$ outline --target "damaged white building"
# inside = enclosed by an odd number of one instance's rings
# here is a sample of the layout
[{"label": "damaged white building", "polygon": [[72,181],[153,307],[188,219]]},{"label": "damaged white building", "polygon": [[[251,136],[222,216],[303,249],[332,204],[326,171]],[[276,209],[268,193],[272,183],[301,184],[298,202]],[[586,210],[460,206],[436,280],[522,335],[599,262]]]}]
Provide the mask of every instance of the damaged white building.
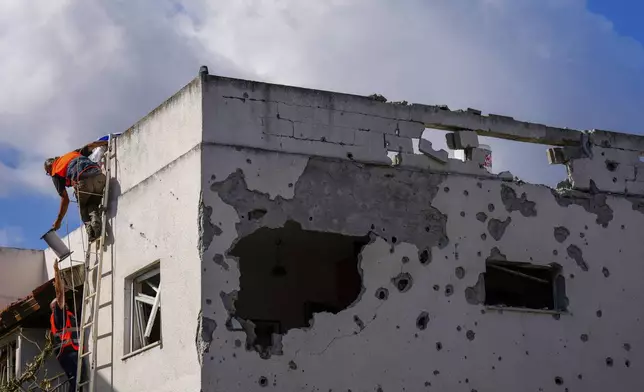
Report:
[{"label": "damaged white building", "polygon": [[[644,137],[604,131],[579,131],[517,121],[509,117],[416,104],[385,103],[381,99],[218,77],[203,68],[196,79],[116,139],[113,153],[108,237],[103,271],[97,346],[97,390],[104,391],[480,391],[640,391],[644,389],[644,293],[644,247],[639,236],[644,228]],[[485,151],[479,148],[478,135],[545,145],[543,162],[566,165],[570,178],[557,189],[517,181],[509,172],[494,174],[484,168]],[[49,297],[35,294],[10,306],[0,316],[0,330],[5,335],[33,319],[28,327],[46,329]],[[443,131],[451,149],[462,150],[466,160],[453,159],[421,138],[427,128]],[[80,229],[69,236],[74,259],[83,259],[83,239]],[[40,257],[48,275],[38,282],[51,278],[54,254],[48,249]],[[149,306],[160,295],[160,311],[150,320]],[[149,325],[152,332],[146,337],[140,332]]]}]

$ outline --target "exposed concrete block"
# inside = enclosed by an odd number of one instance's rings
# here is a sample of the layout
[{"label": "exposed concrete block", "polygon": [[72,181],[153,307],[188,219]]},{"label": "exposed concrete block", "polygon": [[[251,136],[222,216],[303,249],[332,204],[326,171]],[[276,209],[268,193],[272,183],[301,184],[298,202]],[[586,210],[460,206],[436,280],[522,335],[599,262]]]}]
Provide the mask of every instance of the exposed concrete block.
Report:
[{"label": "exposed concrete block", "polygon": [[262,118],[263,130],[264,133],[272,135],[289,136],[294,136],[294,125],[292,121],[269,117],[270,118]]},{"label": "exposed concrete block", "polygon": [[425,128],[424,124],[416,122],[404,121],[398,121],[397,126],[398,131],[398,135],[402,137],[417,138],[421,138]]},{"label": "exposed concrete block", "polygon": [[294,122],[294,137],[300,139],[317,140],[325,142],[338,143],[351,145],[355,144],[355,130],[347,128],[337,127],[321,124]]},{"label": "exposed concrete block", "polygon": [[457,149],[475,148],[479,146],[478,135],[473,131],[459,131],[454,133],[454,143]]},{"label": "exposed concrete block", "polygon": [[466,153],[467,158],[471,161],[480,165],[482,165],[485,163],[485,159],[488,153],[488,152],[482,149],[476,148],[469,148]]},{"label": "exposed concrete block", "polygon": [[468,130],[476,131],[480,135],[489,136],[519,141],[559,146],[572,145],[578,145],[581,137],[581,131],[551,127],[539,124],[517,121],[505,116],[483,116],[468,112],[461,112],[446,110],[436,106],[412,104],[411,109],[411,120],[422,122],[428,127],[453,131]]},{"label": "exposed concrete block", "polygon": [[615,148],[636,151],[644,151],[644,137],[640,135],[625,134],[600,130],[593,130],[589,132],[590,141],[595,145],[608,148]]},{"label": "exposed concrete block", "polygon": [[454,133],[446,133],[445,137],[446,139],[446,143],[448,147],[449,148],[453,150],[457,149],[456,148],[456,144],[455,137]]},{"label": "exposed concrete block", "polygon": [[393,119],[389,119],[370,115],[341,111],[333,111],[330,124],[331,125],[350,128],[354,129],[367,130],[374,132],[395,135],[397,127],[397,121]]},{"label": "exposed concrete block", "polygon": [[316,110],[316,108],[302,106],[298,106],[288,105],[283,103],[279,103],[277,107],[278,114],[280,119],[283,119],[298,122],[303,122],[314,123],[314,113]]},{"label": "exposed concrete block", "polygon": [[431,158],[425,155],[417,154],[403,154],[398,155],[400,159],[400,166],[405,167],[417,168],[419,169],[437,171],[446,171],[447,165]]},{"label": "exposed concrete block", "polygon": [[384,139],[385,146],[388,151],[396,151],[408,153],[413,154],[414,152],[412,139],[408,138],[385,134]]},{"label": "exposed concrete block", "polygon": [[447,163],[449,159],[448,151],[442,150],[434,150],[430,141],[425,139],[419,139],[419,149],[422,153],[435,160],[442,163]]},{"label": "exposed concrete block", "polygon": [[376,150],[385,148],[385,142],[383,134],[378,133],[370,131],[355,130],[354,133],[354,145],[364,147],[369,147]]}]

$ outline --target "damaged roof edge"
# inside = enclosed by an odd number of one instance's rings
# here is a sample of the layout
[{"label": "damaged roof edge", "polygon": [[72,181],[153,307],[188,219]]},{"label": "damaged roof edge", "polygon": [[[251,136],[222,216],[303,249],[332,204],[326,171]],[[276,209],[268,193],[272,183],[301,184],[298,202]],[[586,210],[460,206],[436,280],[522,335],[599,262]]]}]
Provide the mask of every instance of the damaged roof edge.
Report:
[{"label": "damaged roof edge", "polygon": [[[43,308],[47,309],[51,300],[55,298],[55,291],[53,283],[54,279],[50,279],[36,288],[27,296],[11,303],[5,308],[0,311],[0,337],[21,323],[31,315]],[[69,280],[69,268],[60,271],[64,274],[63,279],[67,288]],[[72,274],[77,275],[79,271],[83,271],[84,265],[77,265],[71,268],[75,269]],[[78,285],[82,285],[83,281],[81,280]]]},{"label": "damaged roof edge", "polygon": [[451,110],[445,106],[437,106],[418,104],[406,104],[376,101],[371,97],[291,86],[232,78],[209,74],[201,80],[213,82],[220,81],[241,85],[249,90],[259,92],[265,90],[267,86],[282,88],[286,90],[296,90],[300,93],[305,92],[316,94],[333,95],[336,100],[344,98],[362,100],[374,109],[367,114],[400,120],[423,123],[426,127],[450,131],[471,130],[482,136],[553,146],[579,146],[582,142],[582,135],[587,134],[589,138],[589,142],[595,145],[644,152],[644,136],[632,134],[598,130],[583,131],[574,129],[554,127],[541,124],[519,121],[511,117],[492,114],[482,116],[480,111],[475,109],[459,110]]}]

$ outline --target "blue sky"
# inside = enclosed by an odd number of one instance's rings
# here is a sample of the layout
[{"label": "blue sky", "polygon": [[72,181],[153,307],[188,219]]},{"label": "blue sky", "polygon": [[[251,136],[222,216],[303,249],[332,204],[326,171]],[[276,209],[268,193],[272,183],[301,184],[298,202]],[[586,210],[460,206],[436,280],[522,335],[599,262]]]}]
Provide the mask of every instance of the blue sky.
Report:
[{"label": "blue sky", "polygon": [[[525,120],[582,129],[601,128],[641,134],[639,115],[644,104],[644,26],[639,20],[644,13],[644,2],[596,0],[400,0],[333,0],[309,3],[297,0],[231,1],[183,0],[144,0],[137,2],[110,2],[98,0],[51,1],[35,5],[34,0],[0,3],[0,149],[0,246],[44,248],[40,237],[54,222],[59,201],[50,180],[43,174],[42,159],[65,153],[110,132],[122,132],[193,78],[203,63],[215,74],[362,94],[381,93],[390,99],[432,104],[448,104],[452,109],[472,107],[491,113],[510,115]],[[547,166],[543,147],[495,142],[495,166],[528,180],[551,184],[562,180],[562,168]],[[77,206],[72,204],[68,213],[70,227],[79,226]]]}]

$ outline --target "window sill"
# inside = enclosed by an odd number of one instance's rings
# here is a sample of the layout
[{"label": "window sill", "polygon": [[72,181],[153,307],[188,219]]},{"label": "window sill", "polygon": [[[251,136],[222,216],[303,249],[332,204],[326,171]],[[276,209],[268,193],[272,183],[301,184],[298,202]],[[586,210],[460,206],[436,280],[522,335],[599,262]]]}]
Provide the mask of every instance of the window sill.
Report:
[{"label": "window sill", "polygon": [[567,311],[557,310],[548,310],[538,309],[522,308],[512,307],[494,306],[486,305],[484,309],[491,310],[495,310],[500,312],[505,311],[511,312],[526,313],[544,314],[553,315],[567,315],[571,314]]},{"label": "window sill", "polygon": [[147,351],[156,347],[161,347],[162,343],[163,342],[159,341],[148,345],[144,347],[127,354],[122,357],[121,360],[124,361],[143,352]]}]

